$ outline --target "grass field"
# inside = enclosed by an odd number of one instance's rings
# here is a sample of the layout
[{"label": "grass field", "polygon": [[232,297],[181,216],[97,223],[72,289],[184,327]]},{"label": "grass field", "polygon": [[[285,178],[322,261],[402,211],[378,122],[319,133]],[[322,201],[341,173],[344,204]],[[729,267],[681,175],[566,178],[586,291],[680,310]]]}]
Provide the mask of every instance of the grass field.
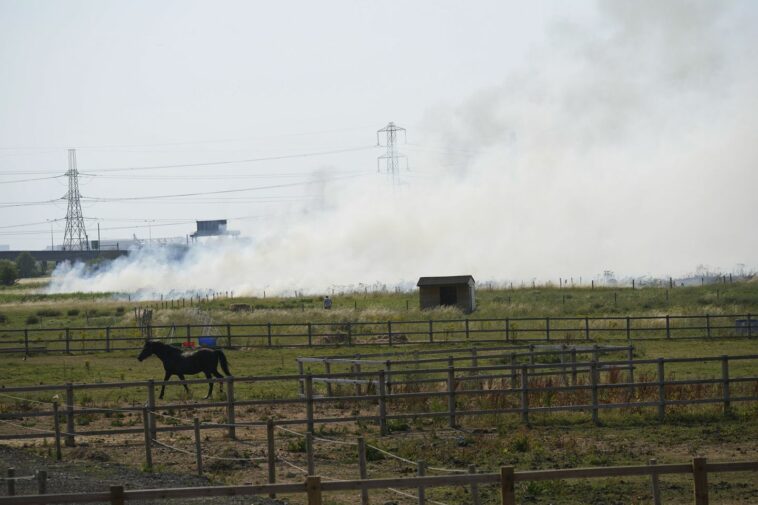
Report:
[{"label": "grass field", "polygon": [[[661,463],[686,462],[699,453],[718,461],[758,460],[758,405],[739,405],[730,416],[724,416],[718,406],[672,408],[664,424],[656,421],[653,409],[636,412],[602,412],[602,425],[594,426],[586,412],[534,415],[530,426],[521,425],[518,416],[490,416],[464,420],[463,431],[447,429],[444,420],[417,419],[412,422],[394,422],[390,436],[380,437],[372,423],[326,425],[318,430],[321,436],[348,441],[363,433],[373,444],[409,460],[424,460],[431,466],[462,469],[473,463],[481,470],[494,471],[502,464],[513,464],[520,470],[645,463],[655,457]],[[552,288],[478,291],[479,309],[471,317],[534,317],[691,314],[747,314],[758,310],[758,283],[742,283],[691,288],[626,290]],[[335,308],[324,312],[317,298],[212,300],[193,307],[156,308],[155,323],[187,324],[189,317],[209,315],[214,322],[319,321],[363,320],[368,321],[459,318],[463,315],[452,308],[423,313],[415,308],[417,298],[407,293],[335,294]],[[139,364],[134,351],[75,355],[0,355],[0,383],[5,387],[36,384],[91,383],[162,378],[162,367],[156,357]],[[132,304],[103,295],[42,295],[32,292],[40,286],[24,286],[0,290],[0,333],[4,328],[24,326],[31,315],[39,318],[38,326],[133,324]],[[638,478],[526,483],[516,488],[521,504],[620,503],[651,504],[648,480]],[[262,349],[227,351],[234,375],[272,375],[296,373],[296,356],[355,354],[356,349],[338,347],[315,349]],[[758,354],[758,338],[712,340],[650,340],[635,342],[635,358],[688,357]],[[79,448],[65,449],[64,458],[109,457],[142,465],[140,444],[107,437],[87,438]],[[711,480],[712,503],[749,504],[758,503],[758,488],[754,474],[715,475]],[[239,436],[251,446],[226,439],[221,432],[209,432],[204,442],[208,454],[261,454],[266,435],[257,429],[240,429]],[[356,478],[355,454],[341,446],[318,444],[316,464],[322,474],[337,478]],[[144,389],[77,392],[76,402],[94,406],[143,404]],[[296,396],[297,382],[276,384],[262,383],[236,389],[236,398],[280,398]],[[216,482],[264,482],[266,468],[217,466],[208,469]],[[663,478],[664,503],[691,503],[691,481],[684,477]],[[720,376],[720,363],[698,362],[667,369],[675,378]],[[396,461],[375,455],[370,467],[371,477],[409,475],[415,470]],[[277,442],[282,457],[304,466],[304,455],[298,438],[279,432]],[[179,458],[167,451],[155,451],[158,470],[193,472],[192,458]],[[467,503],[467,492],[462,487],[428,491],[429,498],[448,504]],[[120,416],[81,417],[82,424],[142,425],[136,413]],[[732,362],[729,372],[734,376],[758,376],[758,370],[750,363]],[[167,389],[166,401],[191,402],[177,385]],[[287,466],[279,467],[280,481],[300,480],[302,475]],[[375,495],[377,504],[392,500],[405,504],[413,501],[384,492]],[[186,448],[192,443],[188,433],[168,437],[168,442]],[[496,488],[483,488],[482,504],[498,503]],[[230,312],[229,303],[249,303],[256,309],[250,313]],[[327,504],[355,503],[355,496],[328,497]],[[239,415],[251,418],[265,417],[268,413],[251,407]],[[373,346],[359,348],[361,353],[383,352],[387,347]],[[32,444],[29,449],[49,454],[49,444]],[[6,397],[0,404],[5,410],[18,405]],[[49,402],[49,398],[32,394],[27,397]],[[194,387],[195,398],[201,396],[202,385]],[[209,420],[223,418],[222,411],[209,416]],[[411,351],[418,346],[392,349]]]}]

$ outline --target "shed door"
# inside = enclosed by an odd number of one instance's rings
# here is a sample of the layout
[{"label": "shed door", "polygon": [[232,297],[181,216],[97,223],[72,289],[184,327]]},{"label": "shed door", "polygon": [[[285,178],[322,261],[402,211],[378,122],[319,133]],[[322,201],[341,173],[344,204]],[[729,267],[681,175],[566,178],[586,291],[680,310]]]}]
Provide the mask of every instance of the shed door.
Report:
[{"label": "shed door", "polygon": [[457,290],[456,286],[441,286],[440,289],[440,305],[457,305]]}]

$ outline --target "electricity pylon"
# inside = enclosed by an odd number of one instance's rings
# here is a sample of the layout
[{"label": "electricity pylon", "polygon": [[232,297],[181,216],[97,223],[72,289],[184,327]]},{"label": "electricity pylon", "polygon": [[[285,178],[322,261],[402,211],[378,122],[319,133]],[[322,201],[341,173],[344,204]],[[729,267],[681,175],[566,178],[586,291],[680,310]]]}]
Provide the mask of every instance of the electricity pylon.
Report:
[{"label": "electricity pylon", "polygon": [[63,244],[63,250],[89,250],[89,244],[84,222],[81,206],[80,196],[78,185],[78,173],[76,161],[76,149],[68,149],[68,190],[66,197],[68,203],[66,216],[66,220]]},{"label": "electricity pylon", "polygon": [[[381,171],[381,166],[383,159],[385,163],[385,171],[392,180],[393,188],[399,184],[400,158],[405,159],[407,170],[407,157],[397,151],[396,146],[401,131],[405,142],[406,138],[406,129],[396,125],[391,121],[387,126],[377,131],[377,145],[386,147],[385,154],[377,158],[377,165],[378,171]],[[380,139],[380,134],[385,134],[385,142],[383,145]]]}]

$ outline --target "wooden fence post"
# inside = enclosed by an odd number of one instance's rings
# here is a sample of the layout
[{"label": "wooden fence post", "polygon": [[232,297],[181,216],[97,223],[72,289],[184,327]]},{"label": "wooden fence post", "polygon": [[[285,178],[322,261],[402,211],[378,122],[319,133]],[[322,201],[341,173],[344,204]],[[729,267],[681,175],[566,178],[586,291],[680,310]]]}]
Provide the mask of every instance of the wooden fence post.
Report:
[{"label": "wooden fence post", "polygon": [[70,354],[70,331],[68,327],[66,327],[65,330],[65,352],[66,354]]},{"label": "wooden fence post", "polygon": [[[419,485],[417,490],[418,494],[418,502],[417,500],[418,505],[426,505],[425,486]],[[426,464],[423,460],[417,462],[417,477],[424,477],[426,474]]]},{"label": "wooden fence post", "polygon": [[631,319],[628,315],[626,318],[626,336],[628,341],[631,341]]},{"label": "wooden fence post", "polygon": [[[331,375],[331,363],[326,359],[324,359],[323,363],[324,365],[325,373],[327,377]],[[326,387],[326,392],[328,397],[332,397],[333,395],[333,389],[331,381],[327,380]]]},{"label": "wooden fence post", "polygon": [[15,468],[9,467],[6,474],[7,478],[6,480],[7,488],[7,496],[15,496]]},{"label": "wooden fence post", "polygon": [[[473,505],[480,505],[480,500],[478,483],[472,482],[470,485],[472,500]],[[472,464],[468,468],[469,474],[477,474],[476,466]]]},{"label": "wooden fence post", "polygon": [[567,348],[566,344],[560,344],[560,361],[561,375],[562,385],[568,385],[568,367],[566,363],[566,348]]},{"label": "wooden fence post", "polygon": [[429,320],[428,325],[429,325],[428,332],[429,342],[432,343],[434,342],[433,324],[433,320]]},{"label": "wooden fence post", "polygon": [[[361,396],[361,386],[360,382],[357,382],[360,380],[360,376],[356,376],[355,379],[356,379],[355,386],[355,395],[357,396]],[[361,372],[361,367],[360,363],[356,363],[351,366],[353,373],[360,374]]]},{"label": "wooden fence post", "polygon": [[347,336],[348,342],[348,346],[352,346],[354,344],[353,343],[352,323],[348,321],[347,325],[347,332],[348,332]]},{"label": "wooden fence post", "polygon": [[38,489],[38,494],[43,495],[47,493],[47,470],[39,470],[35,472],[35,476],[37,481]]},{"label": "wooden fence post", "polygon": [[28,357],[29,355],[29,343],[28,328],[24,328],[24,342],[25,356]]},{"label": "wooden fence post", "polygon": [[546,337],[546,341],[549,342],[550,340],[550,318],[548,317],[545,318]]},{"label": "wooden fence post", "polygon": [[227,322],[226,326],[227,338],[227,348],[232,349],[232,345],[231,324]]},{"label": "wooden fence post", "polygon": [[521,369],[521,399],[522,421],[524,424],[529,425],[529,407],[528,370],[526,364]]},{"label": "wooden fence post", "polygon": [[120,486],[110,486],[110,505],[124,505],[125,503],[124,491],[124,487],[119,485]]},{"label": "wooden fence post", "polygon": [[150,428],[150,436],[152,440],[157,440],[157,427],[155,411],[156,410],[155,395],[155,385],[153,379],[149,379],[147,387],[148,399],[148,417]]},{"label": "wooden fence post", "polygon": [[[651,492],[653,499],[654,505],[661,505],[661,498],[659,478],[658,474],[659,473],[655,472],[651,474]],[[649,465],[654,466],[657,464],[657,460],[653,458],[649,460]]]},{"label": "wooden fence post", "polygon": [[66,447],[75,447],[75,439],[74,435],[75,431],[74,416],[74,389],[72,383],[66,383],[66,432],[65,443]]},{"label": "wooden fence post", "polygon": [[312,376],[309,372],[306,376],[305,381],[306,410],[307,427],[306,431],[310,432],[314,432],[314,420],[313,387]]},{"label": "wooden fence post", "polygon": [[60,423],[59,414],[59,406],[57,400],[53,404],[54,428],[55,438],[56,460],[61,461],[62,460],[61,439]]},{"label": "wooden fence post", "polygon": [[695,505],[709,505],[707,470],[706,467],[706,457],[694,457],[692,462],[694,481],[694,491]]},{"label": "wooden fence post", "polygon": [[668,315],[665,316],[666,326],[666,339],[671,338],[670,323],[670,316]]},{"label": "wooden fence post", "polygon": [[143,407],[142,412],[145,449],[145,463],[146,471],[152,472],[153,468],[151,447],[150,428],[148,415],[148,411],[147,407]]},{"label": "wooden fence post", "polygon": [[298,357],[297,361],[298,373],[300,377],[298,381],[299,394],[302,398],[305,394],[305,385],[303,377],[304,377],[304,364]]},{"label": "wooden fence post", "polygon": [[379,370],[378,387],[379,396],[378,401],[380,432],[382,436],[386,435],[388,432],[387,428],[386,413],[386,376],[384,370]]},{"label": "wooden fence post", "polygon": [[322,499],[321,486],[321,481],[320,477],[316,476],[307,476],[306,479],[307,505],[323,505]]},{"label": "wooden fence post", "polygon": [[506,318],[505,321],[505,338],[506,342],[509,342],[510,340],[510,323],[509,318]]},{"label": "wooden fence post", "polygon": [[510,353],[510,371],[511,369],[510,388],[515,390],[517,381],[517,362],[515,353]]},{"label": "wooden fence post", "polygon": [[570,354],[572,375],[571,384],[576,385],[578,381],[577,362],[577,352],[576,347],[572,347]]},{"label": "wooden fence post", "polygon": [[515,494],[515,483],[514,466],[503,466],[501,469],[501,483],[502,505],[516,505]]},{"label": "wooden fence post", "polygon": [[311,476],[315,475],[315,460],[313,440],[313,433],[309,430],[305,435],[306,448],[307,466],[308,475]]},{"label": "wooden fence post", "polygon": [[203,475],[203,467],[201,445],[201,440],[200,423],[198,417],[193,417],[193,422],[195,445],[195,451],[197,470],[198,475],[201,476]]},{"label": "wooden fence post", "polygon": [[707,338],[711,338],[711,330],[710,315],[708,314],[705,315],[706,323],[706,336]]},{"label": "wooden fence post", "polygon": [[464,321],[465,339],[468,340],[469,340],[470,336],[470,327],[469,320],[467,317]]},{"label": "wooden fence post", "polygon": [[106,335],[105,333],[106,341],[106,352],[110,352],[111,351],[110,338],[111,329],[109,325],[107,328],[106,326]]},{"label": "wooden fence post", "polygon": [[590,368],[591,393],[592,405],[592,420],[595,425],[599,425],[598,402],[598,366],[596,361],[592,361]]},{"label": "wooden fence post", "polygon": [[659,392],[658,411],[658,417],[661,422],[665,419],[665,408],[666,404],[665,395],[665,385],[664,362],[664,358],[658,358],[657,363],[658,387]]},{"label": "wooden fence post", "polygon": [[[274,432],[275,426],[272,418],[267,418],[267,455],[268,477],[268,484],[276,484],[276,466],[275,441]],[[276,498],[276,493],[269,493],[269,498]]]},{"label": "wooden fence post", "polygon": [[268,321],[267,326],[267,346],[270,347],[272,346],[272,323]]},{"label": "wooden fence post", "polygon": [[630,399],[634,398],[636,388],[634,384],[635,377],[634,370],[634,365],[633,361],[634,355],[634,349],[631,344],[627,349],[627,359],[628,363],[627,370],[627,381],[629,384],[628,392]]},{"label": "wooden fence post", "polygon": [[[367,466],[366,451],[365,438],[362,436],[358,438],[358,454],[359,476],[361,480],[367,480]],[[369,498],[368,489],[362,488],[360,493],[361,495],[361,505],[369,505]]]},{"label": "wooden fence post", "polygon": [[590,332],[589,317],[585,316],[584,320],[585,324],[585,340],[590,340]]},{"label": "wooden fence post", "polygon": [[730,403],[730,388],[729,365],[729,359],[727,355],[722,355],[722,384],[723,406],[723,411],[725,415],[729,414],[731,410]]},{"label": "wooden fence post", "polygon": [[312,347],[313,344],[312,339],[313,341],[312,323],[308,321],[307,326],[307,343],[308,347]]},{"label": "wooden fence post", "polygon": [[454,367],[449,365],[447,375],[448,403],[449,421],[449,425],[452,429],[457,426],[456,421],[456,401],[455,392],[456,386],[455,382]]},{"label": "wooden fence post", "polygon": [[235,427],[236,420],[235,411],[234,388],[234,376],[228,376],[224,379],[227,383],[227,413],[228,433],[229,438],[233,440],[236,439],[236,425]]}]

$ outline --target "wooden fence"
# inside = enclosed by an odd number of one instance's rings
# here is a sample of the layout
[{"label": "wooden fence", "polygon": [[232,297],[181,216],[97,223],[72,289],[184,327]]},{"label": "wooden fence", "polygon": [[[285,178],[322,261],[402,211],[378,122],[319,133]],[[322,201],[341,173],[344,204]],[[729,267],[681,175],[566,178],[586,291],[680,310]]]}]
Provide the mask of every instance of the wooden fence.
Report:
[{"label": "wooden fence", "polygon": [[274,347],[306,347],[344,345],[350,346],[423,344],[428,343],[505,343],[544,341],[639,340],[650,339],[758,337],[758,321],[751,315],[704,315],[629,316],[611,317],[535,317],[475,318],[436,320],[321,323],[308,322],[193,325],[155,325],[145,329],[138,326],[74,327],[47,328],[31,327],[0,330],[0,353],[63,353],[132,350],[142,347],[144,330],[156,340],[196,343],[199,337],[214,337],[217,346],[229,348]]},{"label": "wooden fence", "polygon": [[503,505],[516,505],[516,484],[522,482],[571,479],[644,476],[657,477],[661,475],[688,474],[693,476],[693,505],[709,505],[708,474],[758,470],[758,462],[708,463],[705,457],[697,457],[687,464],[643,465],[549,470],[515,471],[513,466],[502,466],[499,473],[491,473],[395,478],[327,481],[316,475],[308,475],[304,482],[279,484],[128,490],[121,486],[111,486],[109,491],[86,493],[35,495],[8,497],[0,497],[0,505],[44,505],[58,503],[91,503],[104,502],[113,505],[122,505],[133,500],[148,500],[276,494],[294,494],[305,495],[308,505],[324,505],[323,495],[327,493],[348,492],[366,493],[370,490],[394,488],[418,490],[418,504],[426,504],[423,489],[439,487],[494,485],[500,488],[500,500]]},{"label": "wooden fence", "polygon": [[[474,367],[453,367],[395,371],[355,372],[316,376],[309,374],[301,375],[233,377],[164,382],[152,380],[114,383],[47,385],[2,388],[0,398],[26,407],[24,411],[12,411],[6,406],[0,414],[0,423],[11,427],[16,433],[0,435],[0,440],[55,437],[57,442],[64,436],[66,445],[73,446],[75,437],[143,433],[141,428],[114,428],[76,432],[75,417],[82,414],[139,413],[144,406],[126,406],[114,408],[76,406],[75,393],[124,388],[142,388],[152,439],[156,439],[158,432],[195,430],[190,424],[157,426],[155,412],[159,409],[181,412],[221,408],[225,413],[226,423],[203,423],[199,429],[226,429],[230,438],[234,438],[236,426],[266,426],[267,420],[236,421],[238,407],[298,405],[304,407],[304,417],[276,420],[277,425],[307,425],[307,431],[313,432],[316,424],[368,421],[378,423],[382,433],[386,433],[389,421],[425,418],[445,418],[452,427],[458,426],[461,418],[488,415],[518,415],[527,424],[532,414],[559,412],[590,412],[594,423],[600,423],[600,412],[615,409],[655,409],[660,420],[664,420],[668,406],[719,404],[727,414],[735,403],[758,401],[757,355],[691,358],[636,359],[553,363],[498,364]],[[226,387],[226,400],[221,402],[173,403],[156,404],[155,388],[164,384],[205,384],[222,381]],[[303,394],[293,398],[251,399],[253,387],[265,382],[289,381],[294,392],[303,384]],[[692,363],[705,363],[721,371],[717,376],[677,378],[665,375],[673,369],[685,374]],[[346,415],[318,415],[317,409],[343,409],[348,402],[377,410],[372,412]],[[326,394],[328,382],[347,381],[347,385],[366,384],[363,390],[331,397]],[[47,418],[52,421],[52,429],[22,426],[12,420]],[[58,403],[28,397],[41,392],[49,399],[54,394],[63,394],[63,411],[59,411]],[[699,396],[681,395],[669,397],[673,391],[695,386]],[[409,402],[427,402],[425,411],[409,411]],[[52,410],[31,410],[30,403],[45,406],[52,406]],[[738,375],[730,371],[731,366],[746,372]],[[553,376],[542,375],[549,370]],[[66,427],[59,426],[62,418]]]}]

